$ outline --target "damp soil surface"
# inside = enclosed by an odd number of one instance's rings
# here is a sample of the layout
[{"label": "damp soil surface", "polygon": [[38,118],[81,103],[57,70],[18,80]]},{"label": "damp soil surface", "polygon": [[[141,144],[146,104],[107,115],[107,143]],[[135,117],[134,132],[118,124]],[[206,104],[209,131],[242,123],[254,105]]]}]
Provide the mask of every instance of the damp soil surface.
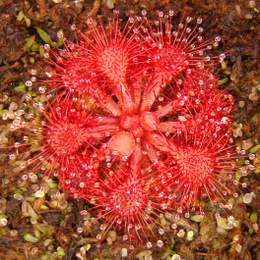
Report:
[{"label": "damp soil surface", "polygon": [[[40,183],[22,177],[24,173],[15,176],[16,165],[8,159],[8,151],[0,150],[0,177],[1,181],[0,200],[0,259],[122,259],[122,248],[127,248],[128,255],[125,259],[233,259],[260,259],[260,229],[259,224],[260,192],[259,188],[260,172],[259,126],[260,120],[260,79],[259,75],[260,37],[260,3],[256,1],[228,0],[182,0],[178,1],[152,0],[110,0],[93,0],[83,1],[61,0],[17,0],[0,0],[0,119],[1,144],[10,145],[21,138],[18,133],[4,132],[12,121],[12,116],[6,118],[6,111],[15,113],[23,103],[25,91],[37,92],[33,87],[23,85],[31,76],[29,72],[32,68],[42,72],[48,66],[42,57],[42,45],[48,42],[48,38],[58,43],[57,33],[60,29],[71,42],[75,40],[75,33],[70,29],[73,23],[79,29],[85,28],[87,19],[99,15],[105,20],[113,15],[113,10],[119,11],[119,16],[124,22],[132,9],[138,16],[143,9],[147,10],[148,18],[152,20],[158,18],[157,9],[166,13],[171,9],[175,11],[174,19],[177,24],[183,17],[203,18],[204,35],[208,38],[221,36],[220,46],[215,50],[217,54],[226,52],[227,59],[217,67],[216,71],[219,80],[220,88],[233,94],[236,99],[234,114],[234,135],[235,143],[241,146],[247,153],[254,152],[256,156],[252,163],[256,168],[242,180],[248,184],[244,189],[241,185],[229,187],[240,195],[238,199],[230,198],[234,209],[228,213],[234,218],[235,224],[225,229],[225,225],[217,222],[211,206],[205,204],[206,220],[201,222],[197,219],[183,218],[174,221],[176,229],[165,233],[160,239],[166,242],[163,248],[154,247],[149,250],[136,242],[134,249],[130,250],[120,231],[109,235],[116,236],[115,241],[105,240],[97,248],[96,237],[101,223],[97,222],[82,231],[81,228],[96,215],[82,214],[90,205],[82,200],[76,200],[61,191],[59,197],[58,179],[54,179],[49,184],[45,197],[35,198],[32,186]],[[193,234],[192,239],[187,239],[187,235],[191,230]],[[251,200],[244,199],[248,193]],[[9,176],[14,176],[10,181]],[[26,153],[22,159],[26,159]]]}]

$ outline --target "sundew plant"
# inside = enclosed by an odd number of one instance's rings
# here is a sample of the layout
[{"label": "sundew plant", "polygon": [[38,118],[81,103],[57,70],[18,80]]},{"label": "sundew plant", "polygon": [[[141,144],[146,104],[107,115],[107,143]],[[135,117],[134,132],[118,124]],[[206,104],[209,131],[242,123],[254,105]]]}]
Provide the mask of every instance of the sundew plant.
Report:
[{"label": "sundew plant", "polygon": [[[121,232],[124,240],[133,248],[136,241],[140,241],[150,248],[155,240],[158,247],[162,247],[164,243],[160,236],[168,229],[160,220],[167,214],[170,220],[173,211],[178,219],[183,215],[188,218],[194,211],[205,216],[204,201],[211,202],[217,218],[219,214],[214,205],[223,208],[230,196],[238,197],[227,184],[231,183],[238,184],[233,175],[238,172],[245,176],[253,167],[249,162],[246,167],[238,166],[237,162],[245,152],[240,149],[235,149],[232,137],[232,130],[234,98],[231,94],[219,90],[216,76],[213,71],[216,66],[225,59],[226,54],[212,55],[221,41],[220,35],[210,39],[203,39],[202,19],[184,18],[178,23],[173,22],[174,11],[170,10],[166,15],[158,11],[158,17],[154,22],[148,19],[144,10],[141,16],[136,16],[132,13],[125,23],[119,19],[117,11],[112,18],[105,22],[99,17],[95,19],[89,18],[85,32],[79,31],[74,24],[71,28],[77,36],[77,42],[69,42],[61,32],[57,33],[64,43],[64,49],[52,48],[46,43],[44,57],[50,68],[43,73],[31,70],[32,78],[26,82],[27,87],[38,83],[40,96],[35,99],[28,93],[24,96],[39,112],[39,116],[31,115],[31,120],[23,121],[18,117],[14,119],[11,130],[23,133],[24,142],[17,142],[13,145],[31,158],[19,166],[18,172],[24,171],[29,176],[41,171],[48,178],[58,175],[60,188],[76,199],[83,199],[91,203],[89,210],[97,215],[97,219],[103,223],[96,237],[100,244],[109,230],[115,229]],[[227,205],[228,210],[232,210],[232,205]],[[10,159],[14,159],[15,155],[11,154]],[[253,153],[249,159],[255,159]]]}]

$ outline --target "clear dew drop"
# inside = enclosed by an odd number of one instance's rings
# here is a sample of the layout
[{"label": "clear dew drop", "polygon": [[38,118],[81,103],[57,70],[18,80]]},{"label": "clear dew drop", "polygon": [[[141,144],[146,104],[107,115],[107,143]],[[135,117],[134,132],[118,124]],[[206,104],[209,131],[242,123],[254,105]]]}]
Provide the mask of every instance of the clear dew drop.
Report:
[{"label": "clear dew drop", "polygon": [[102,224],[100,227],[101,232],[102,231],[105,230],[106,226],[107,225]]},{"label": "clear dew drop", "polygon": [[48,44],[44,44],[44,46],[43,46],[46,51],[50,51],[50,45]]},{"label": "clear dew drop", "polygon": [[240,197],[239,196],[239,194],[237,193],[233,193],[233,196],[236,198]]},{"label": "clear dew drop", "polygon": [[160,248],[162,248],[164,244],[162,240],[158,240],[157,242],[157,246]]},{"label": "clear dew drop", "polygon": [[142,10],[141,13],[144,17],[145,16],[147,15],[147,11],[146,10]]},{"label": "clear dew drop", "polygon": [[64,35],[62,31],[58,31],[57,33],[57,37],[61,39],[65,38],[64,37]]},{"label": "clear dew drop", "polygon": [[247,187],[247,183],[243,182],[245,183],[242,183],[242,187],[245,188]]},{"label": "clear dew drop", "polygon": [[76,232],[79,234],[81,234],[83,232],[83,228],[82,227],[78,227]]},{"label": "clear dew drop", "polygon": [[44,58],[47,59],[49,58],[49,53],[47,52],[46,51],[43,55]]},{"label": "clear dew drop", "polygon": [[158,231],[160,235],[163,235],[164,234],[164,230],[163,229],[159,229]]},{"label": "clear dew drop", "polygon": [[174,14],[174,10],[169,10],[169,15],[171,18]]},{"label": "clear dew drop", "polygon": [[249,157],[250,160],[254,160],[256,158],[255,154],[250,154]]},{"label": "clear dew drop", "polygon": [[235,181],[234,179],[233,184],[237,186],[239,183],[236,179]]},{"label": "clear dew drop", "polygon": [[187,212],[186,214],[185,212],[185,218],[189,218],[190,216],[191,215]]},{"label": "clear dew drop", "polygon": [[179,227],[175,224],[172,224],[171,227],[174,231],[175,230]]},{"label": "clear dew drop", "polygon": [[85,187],[85,183],[84,182],[80,182],[79,185],[80,188],[84,188]]},{"label": "clear dew drop", "polygon": [[50,78],[54,75],[50,72],[48,71],[47,71],[46,70],[45,75]]},{"label": "clear dew drop", "polygon": [[203,18],[197,18],[197,24],[201,24],[203,20],[201,19]]},{"label": "clear dew drop", "polygon": [[88,214],[87,210],[82,210],[81,212],[80,210],[80,215],[85,216]]},{"label": "clear dew drop", "polygon": [[149,240],[146,245],[147,248],[150,249],[152,248],[152,244]]},{"label": "clear dew drop", "polygon": [[28,177],[31,179],[35,177],[35,174],[33,172],[29,172]]},{"label": "clear dew drop", "polygon": [[96,237],[97,240],[101,240],[102,239],[102,235],[100,234],[99,233]]},{"label": "clear dew drop", "polygon": [[11,160],[15,159],[16,156],[14,154],[10,154],[9,156],[9,160]]},{"label": "clear dew drop", "polygon": [[202,41],[203,37],[201,36],[197,36],[197,39],[200,43]]},{"label": "clear dew drop", "polygon": [[248,169],[252,171],[256,169],[254,165],[252,165],[252,164],[248,166]]},{"label": "clear dew drop", "polygon": [[26,181],[28,179],[28,175],[27,174],[23,174],[25,175],[21,175],[23,176],[21,177],[23,181]]},{"label": "clear dew drop", "polygon": [[246,154],[246,150],[241,150],[240,154],[241,152],[241,155],[245,155]]},{"label": "clear dew drop", "polygon": [[32,81],[31,80],[27,80],[25,83],[25,84],[27,87],[31,87],[32,85]]},{"label": "clear dew drop", "polygon": [[191,28],[189,27],[186,28],[186,33],[190,33],[191,32]]},{"label": "clear dew drop", "polygon": [[181,213],[183,212],[181,207],[178,207],[177,209],[177,213],[179,214],[183,214]]},{"label": "clear dew drop", "polygon": [[164,14],[162,13],[164,12],[159,11],[158,15],[161,19],[162,18]]},{"label": "clear dew drop", "polygon": [[228,207],[229,210],[232,210],[233,209],[233,205],[229,204]]},{"label": "clear dew drop", "polygon": [[186,19],[186,22],[189,23],[190,23],[192,19],[189,15]]},{"label": "clear dew drop", "polygon": [[35,69],[31,69],[30,72],[31,75],[37,75],[37,71]]},{"label": "clear dew drop", "polygon": [[129,17],[128,21],[129,19],[129,23],[134,23],[134,18],[133,17]]},{"label": "clear dew drop", "polygon": [[119,225],[122,223],[122,219],[117,219],[116,223]]},{"label": "clear dew drop", "polygon": [[17,148],[20,147],[20,143],[19,142],[15,142],[14,146]]},{"label": "clear dew drop", "polygon": [[39,89],[38,89],[41,94],[45,93],[46,91],[46,87],[44,86],[40,86]]},{"label": "clear dew drop", "polygon": [[220,59],[224,60],[226,57],[227,56],[223,53],[224,54],[220,54],[219,58],[220,56]]},{"label": "clear dew drop", "polygon": [[221,37],[220,36],[216,36],[215,39],[216,42],[220,42],[221,41]]},{"label": "clear dew drop", "polygon": [[72,24],[70,28],[71,28],[72,31],[75,31],[77,29],[75,24]]},{"label": "clear dew drop", "polygon": [[36,77],[32,77],[29,79],[33,82],[36,82],[37,78],[36,80]]}]

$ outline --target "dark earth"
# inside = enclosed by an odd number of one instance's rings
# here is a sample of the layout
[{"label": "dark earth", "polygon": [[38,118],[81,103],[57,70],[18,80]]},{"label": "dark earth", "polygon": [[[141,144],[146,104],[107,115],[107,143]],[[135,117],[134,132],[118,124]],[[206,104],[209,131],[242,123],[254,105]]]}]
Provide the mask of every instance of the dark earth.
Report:
[{"label": "dark earth", "polygon": [[[58,179],[54,178],[51,183],[46,183],[46,195],[41,198],[36,198],[34,188],[41,183],[21,179],[21,174],[9,180],[15,172],[16,164],[8,159],[9,149],[0,149],[0,176],[1,180],[0,201],[0,259],[43,259],[122,259],[122,250],[126,247],[128,256],[123,259],[157,260],[162,259],[172,260],[183,259],[223,260],[228,259],[255,260],[260,258],[260,230],[259,226],[260,202],[260,126],[260,79],[259,72],[260,50],[260,2],[241,0],[187,0],[171,1],[167,4],[165,0],[110,0],[74,0],[0,0],[0,134],[0,145],[11,145],[20,138],[19,133],[5,132],[6,128],[13,120],[5,116],[13,101],[13,112],[23,106],[25,91],[38,93],[36,86],[27,87],[23,84],[30,79],[30,69],[44,71],[49,65],[43,62],[41,46],[50,40],[46,35],[57,43],[57,31],[62,29],[66,37],[71,41],[75,41],[75,33],[69,28],[74,22],[78,29],[86,28],[86,18],[100,14],[105,24],[106,17],[111,17],[114,10],[118,10],[120,18],[126,20],[131,9],[139,15],[143,9],[147,10],[149,19],[156,19],[158,10],[166,12],[172,8],[175,12],[175,22],[178,23],[182,17],[189,16],[195,18],[202,17],[205,37],[209,38],[221,35],[221,45],[215,50],[216,54],[227,52],[227,57],[224,63],[216,67],[220,88],[233,94],[236,99],[234,114],[234,136],[236,145],[239,145],[249,153],[255,153],[256,157],[252,162],[255,168],[249,175],[240,179],[241,182],[247,182],[247,187],[230,185],[230,189],[240,194],[238,199],[230,198],[234,209],[228,213],[237,221],[230,229],[226,227],[226,216],[222,214],[224,224],[217,222],[210,204],[205,206],[206,217],[203,221],[193,218],[176,220],[177,229],[165,232],[162,239],[166,245],[161,249],[154,247],[150,250],[137,243],[132,251],[123,240],[121,233],[117,230],[115,241],[110,240],[114,233],[102,243],[101,247],[97,248],[95,238],[100,226],[99,221],[80,230],[85,223],[96,216],[89,213],[85,216],[79,213],[89,208],[89,204],[82,200],[75,200],[63,193],[57,199]],[[193,238],[187,239],[188,231],[193,231]],[[246,201],[248,195],[252,200]]]}]

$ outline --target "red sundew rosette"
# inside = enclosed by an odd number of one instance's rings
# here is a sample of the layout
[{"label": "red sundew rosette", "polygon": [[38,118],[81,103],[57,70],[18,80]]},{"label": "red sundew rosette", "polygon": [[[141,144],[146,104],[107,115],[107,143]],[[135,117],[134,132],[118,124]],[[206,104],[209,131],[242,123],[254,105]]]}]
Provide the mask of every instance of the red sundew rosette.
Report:
[{"label": "red sundew rosette", "polygon": [[64,191],[69,193],[73,198],[80,199],[90,200],[92,196],[94,191],[99,188],[100,174],[102,167],[102,162],[104,159],[104,151],[102,148],[98,148],[94,149],[88,148],[88,151],[83,152],[80,157],[74,159],[71,157],[70,163],[67,168],[63,167],[60,168],[60,172],[59,185]]},{"label": "red sundew rosette", "polygon": [[[217,138],[223,135],[229,129],[232,122],[233,121],[231,113],[233,109],[233,97],[229,94],[220,92],[220,91],[213,90],[207,93],[205,92],[202,94],[203,98],[195,94],[191,96],[181,94],[176,101],[176,110],[169,115],[170,118],[166,120],[162,119],[158,125],[157,130],[168,135],[171,134],[179,134],[177,135],[186,134],[201,135],[202,133],[206,133],[209,129],[214,128],[214,133],[212,132],[213,137]],[[205,139],[209,139],[212,137],[210,135]]]},{"label": "red sundew rosette", "polygon": [[[157,178],[159,179],[158,185],[161,191],[161,200],[166,202],[171,207],[176,210],[180,214],[184,212],[189,213],[190,209],[194,210],[198,207],[200,212],[204,215],[203,202],[206,197],[212,204],[217,203],[223,206],[222,202],[224,202],[226,194],[230,194],[237,197],[238,195],[230,190],[225,182],[233,182],[232,177],[239,168],[236,164],[237,159],[240,158],[229,143],[231,136],[231,131],[226,132],[222,137],[215,138],[212,134],[212,129],[208,129],[207,133],[205,132],[200,135],[192,135],[178,136],[167,138],[165,136],[152,133],[146,135],[147,140],[152,144],[152,148],[155,152],[149,154],[151,160],[156,162],[154,164],[158,172]],[[212,137],[206,140],[207,135]]]},{"label": "red sundew rosette", "polygon": [[143,44],[143,40],[138,35],[138,30],[134,24],[135,20],[131,15],[129,18],[125,26],[121,26],[121,22],[115,12],[113,19],[109,20],[108,25],[104,26],[101,19],[96,23],[92,18],[88,19],[89,30],[84,33],[78,31],[81,40],[77,46],[81,53],[81,60],[88,63],[92,72],[97,76],[98,80],[105,84],[107,93],[112,93],[109,95],[116,97],[121,108],[124,113],[131,114],[136,110],[136,106],[134,100],[132,99],[134,82],[138,82],[139,87],[135,89],[140,89],[141,80],[131,80],[132,73],[137,71],[137,69],[145,70],[142,63],[142,57],[146,54],[147,50]]},{"label": "red sundew rosette", "polygon": [[149,76],[150,74],[149,81],[145,84],[146,87],[141,108],[141,111],[149,110],[162,89],[173,80],[177,80],[180,75],[184,75],[184,80],[190,69],[202,69],[205,67],[210,68],[215,64],[217,60],[222,61],[225,56],[224,54],[214,57],[206,56],[205,52],[213,47],[217,47],[220,40],[221,40],[219,36],[215,37],[215,39],[203,40],[200,35],[203,31],[203,28],[199,25],[203,22],[201,18],[197,18],[197,25],[193,28],[189,27],[189,23],[192,21],[192,17],[187,17],[185,22],[181,21],[176,30],[173,29],[174,25],[172,23],[173,10],[169,10],[169,14],[164,15],[162,12],[158,12],[159,19],[151,24],[146,17],[146,12],[144,12],[144,21],[139,32],[140,37],[144,39],[149,53],[147,56],[147,69]]},{"label": "red sundew rosette", "polygon": [[155,190],[150,187],[155,185],[155,183],[151,181],[150,176],[135,172],[134,170],[125,163],[120,165],[116,170],[110,170],[95,189],[93,190],[90,201],[94,206],[90,208],[90,212],[97,213],[98,219],[103,223],[100,228],[100,232],[96,237],[100,242],[105,238],[108,231],[114,228],[122,232],[123,240],[129,241],[131,247],[133,247],[138,241],[150,248],[152,239],[158,240],[158,233],[162,235],[164,233],[163,226],[158,219],[159,218],[163,217],[166,208],[162,209],[161,205],[156,202],[156,194],[151,192]]},{"label": "red sundew rosette", "polygon": [[[47,52],[45,54],[47,62],[51,64],[53,68],[46,70],[45,74],[48,78],[44,79],[38,79],[37,82],[45,85],[40,87],[39,88],[39,92],[47,94],[54,93],[57,100],[65,106],[72,100],[75,102],[83,101],[84,102],[80,105],[84,107],[91,105],[88,103],[92,103],[91,109],[101,107],[107,112],[117,116],[121,114],[121,109],[107,92],[105,89],[105,82],[99,80],[96,74],[95,68],[92,67],[89,62],[89,56],[82,52],[82,46],[75,44],[73,44],[64,39],[64,43],[66,48],[65,50],[60,50],[58,55],[48,47],[45,48]],[[35,75],[41,76],[41,74],[33,70],[32,74]]]},{"label": "red sundew rosette", "polygon": [[[203,70],[191,70],[190,76],[182,80],[173,81],[164,91],[153,105],[151,109],[154,115],[159,119],[156,127],[156,131],[163,133],[168,136],[175,135],[175,134],[182,135],[188,134],[196,136],[206,132],[210,129],[214,129],[214,133],[211,131],[214,138],[220,137],[228,131],[232,122],[232,114],[234,99],[230,94],[218,90],[216,85],[215,78],[210,72]],[[207,138],[212,138],[209,134]]]},{"label": "red sundew rosette", "polygon": [[92,116],[88,113],[85,113],[76,109],[73,103],[68,103],[67,106],[63,106],[56,100],[50,104],[51,103],[47,103],[45,110],[42,104],[33,101],[31,97],[27,94],[27,99],[32,102],[35,107],[39,108],[42,114],[36,118],[37,117],[32,116],[33,120],[30,122],[24,122],[20,123],[18,132],[25,134],[24,140],[28,141],[24,143],[15,142],[14,147],[30,147],[23,154],[31,155],[31,158],[20,166],[16,171],[18,173],[30,166],[31,172],[36,172],[41,169],[43,171],[43,175],[50,177],[55,172],[59,172],[63,169],[67,169],[71,167],[71,163],[77,162],[77,160],[82,161],[82,156],[85,152],[84,151],[89,147],[96,149],[102,146],[102,142],[120,130],[115,120],[112,120],[114,124],[109,119],[109,127],[107,124],[107,118],[97,117]]}]

